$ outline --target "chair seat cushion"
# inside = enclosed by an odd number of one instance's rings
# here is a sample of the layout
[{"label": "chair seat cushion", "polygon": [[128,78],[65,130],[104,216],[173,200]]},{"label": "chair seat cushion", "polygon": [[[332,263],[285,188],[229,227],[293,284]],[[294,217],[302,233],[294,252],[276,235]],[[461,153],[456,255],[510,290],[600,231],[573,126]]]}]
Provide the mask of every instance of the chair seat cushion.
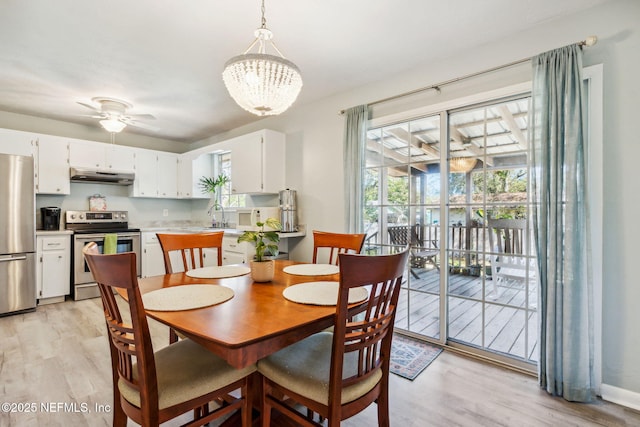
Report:
[{"label": "chair seat cushion", "polygon": [[[157,374],[158,388],[159,409],[163,409],[188,400],[198,397],[235,382],[250,374],[256,370],[256,366],[252,365],[242,369],[237,369],[231,366],[225,361],[191,340],[185,339],[163,348],[154,354]],[[140,397],[139,392],[121,379],[117,385],[123,397],[135,406],[140,407]],[[138,377],[136,363],[133,368],[134,380]]]},{"label": "chair seat cushion", "polygon": [[[263,359],[258,362],[258,369],[260,373],[272,381],[296,393],[323,404],[327,405],[329,400],[329,383],[333,334],[329,332],[320,332],[275,353]],[[382,373],[379,368],[372,376],[358,383],[342,389],[341,403],[344,404],[352,401],[362,396],[375,387],[382,377]],[[346,353],[343,368],[343,378],[349,378],[357,373],[357,353]]]}]

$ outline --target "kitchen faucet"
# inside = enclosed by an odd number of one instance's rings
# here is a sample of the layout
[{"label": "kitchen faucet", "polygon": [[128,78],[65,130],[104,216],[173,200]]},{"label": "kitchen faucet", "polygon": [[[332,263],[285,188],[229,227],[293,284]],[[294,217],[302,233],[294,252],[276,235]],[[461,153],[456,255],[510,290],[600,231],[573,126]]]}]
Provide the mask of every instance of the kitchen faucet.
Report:
[{"label": "kitchen faucet", "polygon": [[[227,220],[226,222],[224,207],[216,202],[212,200],[213,203],[210,202],[208,211],[207,212],[208,216],[213,216],[212,225],[213,228],[226,228],[228,225]],[[222,214],[222,220],[219,224],[217,221],[214,212],[218,207]]]}]

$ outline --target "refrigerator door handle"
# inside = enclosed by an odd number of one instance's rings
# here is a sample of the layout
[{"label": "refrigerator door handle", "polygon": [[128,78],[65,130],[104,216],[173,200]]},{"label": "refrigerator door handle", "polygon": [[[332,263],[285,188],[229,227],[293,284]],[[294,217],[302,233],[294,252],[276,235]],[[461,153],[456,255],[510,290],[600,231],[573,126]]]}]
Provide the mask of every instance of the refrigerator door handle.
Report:
[{"label": "refrigerator door handle", "polygon": [[4,262],[21,260],[25,260],[27,259],[26,255],[18,256],[11,256],[11,255],[7,257],[0,257],[0,262]]}]

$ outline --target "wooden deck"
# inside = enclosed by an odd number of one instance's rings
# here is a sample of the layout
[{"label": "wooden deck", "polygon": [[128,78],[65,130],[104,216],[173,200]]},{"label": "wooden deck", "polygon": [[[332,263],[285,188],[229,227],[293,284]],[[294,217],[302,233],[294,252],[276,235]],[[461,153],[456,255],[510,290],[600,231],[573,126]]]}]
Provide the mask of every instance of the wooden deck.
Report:
[{"label": "wooden deck", "polygon": [[[493,281],[488,278],[451,274],[449,278],[448,307],[449,327],[448,340],[468,345],[533,363],[537,363],[537,322],[536,299],[537,290],[534,283],[529,289],[528,301],[525,301],[526,294],[522,285],[509,287],[499,287],[495,293]],[[401,292],[395,327],[429,337],[439,339],[440,320],[439,316],[440,294],[438,269],[412,269],[420,278],[409,275]]]}]

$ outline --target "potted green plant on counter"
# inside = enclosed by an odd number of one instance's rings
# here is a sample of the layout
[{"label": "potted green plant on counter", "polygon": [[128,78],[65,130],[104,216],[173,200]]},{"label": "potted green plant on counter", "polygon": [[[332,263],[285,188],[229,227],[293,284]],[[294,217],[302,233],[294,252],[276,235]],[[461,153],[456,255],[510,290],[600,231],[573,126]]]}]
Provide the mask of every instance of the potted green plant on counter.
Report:
[{"label": "potted green plant on counter", "polygon": [[[268,256],[278,256],[278,243],[280,239],[277,231],[281,229],[281,225],[278,219],[274,218],[268,218],[263,222],[257,222],[258,231],[246,231],[238,237],[238,243],[245,242],[249,242],[255,244],[255,255],[253,260],[250,260],[251,276],[255,282],[267,282],[272,280],[274,275],[274,263],[273,259],[268,259]],[[265,226],[271,229],[265,231]]]}]

